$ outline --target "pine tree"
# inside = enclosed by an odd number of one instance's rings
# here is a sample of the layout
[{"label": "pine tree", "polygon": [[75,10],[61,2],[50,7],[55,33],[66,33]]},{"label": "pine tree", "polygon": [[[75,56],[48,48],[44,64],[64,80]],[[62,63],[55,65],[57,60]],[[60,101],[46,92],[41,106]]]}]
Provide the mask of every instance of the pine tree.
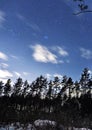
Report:
[{"label": "pine tree", "polygon": [[28,92],[30,85],[29,86],[27,79],[23,84],[23,88],[22,93],[24,97],[28,94]]},{"label": "pine tree", "polygon": [[87,89],[88,91],[88,85],[90,78],[89,69],[88,68],[84,68],[82,75],[81,73],[80,83],[79,81],[80,85],[81,90],[82,89],[84,95],[86,92]]},{"label": "pine tree", "polygon": [[1,81],[0,82],[0,98],[2,96],[3,92],[4,83]]},{"label": "pine tree", "polygon": [[53,82],[54,86],[53,90],[54,88],[53,92],[54,90],[54,98],[56,98],[60,90],[60,79],[58,77],[54,77],[54,81]]},{"label": "pine tree", "polygon": [[22,90],[21,92],[23,83],[22,78],[18,78],[15,84],[14,85],[14,94],[15,96],[20,95],[22,94]]},{"label": "pine tree", "polygon": [[53,83],[51,79],[50,82],[48,84],[48,88],[46,98],[51,99],[52,99],[52,93],[53,89],[52,91]]},{"label": "pine tree", "polygon": [[64,75],[61,83],[62,87],[61,94],[62,92],[62,98],[66,100],[67,98],[67,87],[68,89],[67,84],[68,78],[65,74],[65,77]]},{"label": "pine tree", "polygon": [[77,82],[76,80],[75,85],[76,97],[78,98],[79,97],[80,89],[80,85],[78,81]]},{"label": "pine tree", "polygon": [[67,85],[69,92],[68,91],[69,97],[70,99],[71,97],[72,90],[73,82],[71,77],[70,76],[67,82]]},{"label": "pine tree", "polygon": [[8,79],[4,87],[4,94],[5,96],[9,96],[11,91],[11,79]]}]

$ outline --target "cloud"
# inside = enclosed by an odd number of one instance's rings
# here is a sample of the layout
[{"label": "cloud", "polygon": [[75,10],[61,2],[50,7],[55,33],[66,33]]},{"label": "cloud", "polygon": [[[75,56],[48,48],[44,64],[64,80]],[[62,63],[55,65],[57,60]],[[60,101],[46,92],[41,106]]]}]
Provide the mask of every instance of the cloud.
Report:
[{"label": "cloud", "polygon": [[7,70],[1,70],[0,68],[0,79],[5,79],[8,78],[6,79],[13,77],[12,73]]},{"label": "cloud", "polygon": [[0,11],[0,26],[1,28],[5,20],[5,13],[2,11]]},{"label": "cloud", "polygon": [[5,69],[9,67],[9,65],[5,63],[1,63],[0,66],[2,69]]},{"label": "cloud", "polygon": [[51,48],[59,54],[59,55],[64,57],[69,55],[69,54],[66,50],[59,46],[58,46]]},{"label": "cloud", "polygon": [[18,57],[14,55],[10,55],[12,58],[17,60],[18,58]]},{"label": "cloud", "polygon": [[69,55],[67,51],[60,47],[57,47],[58,53],[62,56],[68,56]]},{"label": "cloud", "polygon": [[34,52],[33,51],[33,55],[32,55],[35,60],[39,62],[48,63],[48,62],[56,64],[58,63],[57,58],[57,56],[48,50],[48,48],[39,44],[35,44],[37,45],[31,46],[29,47],[32,48]]},{"label": "cloud", "polygon": [[92,51],[84,48],[80,48],[81,56],[82,57],[86,59],[91,59],[92,57]]},{"label": "cloud", "polygon": [[26,22],[26,25],[31,28],[35,31],[41,32],[41,31],[38,25],[34,23],[32,23]]},{"label": "cloud", "polygon": [[45,77],[48,79],[51,79],[52,75],[48,73],[46,75],[45,73]]},{"label": "cloud", "polygon": [[14,73],[17,77],[21,77],[21,74],[18,72],[14,71]]},{"label": "cloud", "polygon": [[66,60],[66,63],[70,63],[70,60]]},{"label": "cloud", "polygon": [[25,76],[29,75],[29,73],[27,72],[23,72],[24,77]]},{"label": "cloud", "polygon": [[88,71],[91,76],[92,74],[92,70],[90,70]]},{"label": "cloud", "polygon": [[25,17],[22,15],[18,13],[17,16],[17,18],[23,21],[25,20]]},{"label": "cloud", "polygon": [[18,13],[17,16],[18,19],[25,23],[26,26],[32,29],[37,32],[41,32],[40,28],[37,24],[30,22],[26,19],[27,18],[22,15]]},{"label": "cloud", "polygon": [[65,62],[63,60],[59,60],[58,62],[63,64]]},{"label": "cloud", "polygon": [[45,77],[48,79],[51,79],[55,77],[59,77],[57,78],[62,79],[63,76],[60,74],[51,74],[47,73],[46,75],[45,73]]},{"label": "cloud", "polygon": [[57,77],[61,79],[63,76],[60,74],[55,74],[52,76]]},{"label": "cloud", "polygon": [[2,52],[0,52],[0,59],[8,61],[6,60],[8,60],[8,56]]}]

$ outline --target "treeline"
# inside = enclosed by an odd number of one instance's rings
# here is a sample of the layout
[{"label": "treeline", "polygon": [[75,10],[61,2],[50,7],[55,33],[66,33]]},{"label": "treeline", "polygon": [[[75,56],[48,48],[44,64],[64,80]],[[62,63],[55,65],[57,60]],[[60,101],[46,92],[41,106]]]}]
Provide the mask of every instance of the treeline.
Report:
[{"label": "treeline", "polygon": [[48,119],[57,121],[63,124],[64,125],[74,125],[88,126],[92,127],[91,125],[92,119],[92,79],[88,69],[86,68],[85,68],[82,73],[79,81],[73,81],[71,77],[63,76],[62,80],[57,77],[56,77],[52,80],[48,81],[46,77],[41,76],[39,77],[34,81],[30,84],[29,84],[27,80],[23,82],[22,78],[18,78],[15,83],[11,86],[11,79],[8,79],[6,83],[4,84],[1,80],[0,83],[0,122],[17,122],[15,121],[26,122],[33,121],[39,118],[42,119]]}]

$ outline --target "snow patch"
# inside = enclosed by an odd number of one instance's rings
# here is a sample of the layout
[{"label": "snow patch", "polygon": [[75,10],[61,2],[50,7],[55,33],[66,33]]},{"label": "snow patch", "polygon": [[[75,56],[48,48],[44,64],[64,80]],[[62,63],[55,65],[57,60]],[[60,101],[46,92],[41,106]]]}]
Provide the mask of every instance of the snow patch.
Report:
[{"label": "snow patch", "polygon": [[56,126],[56,122],[55,121],[45,120],[41,120],[39,119],[35,121],[34,124],[36,126],[48,126],[46,125]]}]

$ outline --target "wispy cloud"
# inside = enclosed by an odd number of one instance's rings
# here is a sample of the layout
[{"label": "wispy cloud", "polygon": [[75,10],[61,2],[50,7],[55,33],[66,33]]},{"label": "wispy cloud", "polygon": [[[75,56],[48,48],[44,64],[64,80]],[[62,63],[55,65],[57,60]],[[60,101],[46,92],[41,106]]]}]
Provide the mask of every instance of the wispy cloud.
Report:
[{"label": "wispy cloud", "polygon": [[7,70],[4,70],[0,69],[0,79],[5,79],[8,78],[6,79],[13,77],[13,74]]},{"label": "wispy cloud", "polygon": [[69,54],[66,50],[59,46],[55,46],[57,47],[53,47],[53,51],[54,50],[59,53],[59,55],[64,57],[69,55]]},{"label": "wispy cloud", "polygon": [[58,53],[62,56],[68,56],[69,55],[67,51],[60,47],[57,47]]},{"label": "wispy cloud", "polygon": [[12,73],[14,73],[16,77],[21,77],[21,74],[19,72],[15,71]]},{"label": "wispy cloud", "polygon": [[17,16],[17,18],[23,21],[25,20],[25,17],[22,15],[18,13],[16,16]]},{"label": "wispy cloud", "polygon": [[[64,49],[63,47],[59,46],[55,46],[50,48],[57,54],[59,61],[58,59],[58,63],[62,63],[61,64],[65,63],[69,63],[69,60],[65,58],[68,56],[69,56],[69,52]],[[63,59],[60,59],[61,58]]]},{"label": "wispy cloud", "polygon": [[60,60],[57,62],[63,64],[65,62],[62,60]]},{"label": "wispy cloud", "polygon": [[61,79],[63,76],[60,74],[55,74],[52,76],[57,77]]},{"label": "wispy cloud", "polygon": [[80,48],[81,56],[82,57],[86,59],[92,59],[92,51],[88,49],[82,48]]},{"label": "wispy cloud", "polygon": [[45,73],[45,77],[48,79],[51,79],[52,75],[48,73],[46,75]]},{"label": "wispy cloud", "polygon": [[0,26],[1,28],[5,20],[5,13],[2,11],[0,11]]},{"label": "wispy cloud", "polygon": [[12,56],[12,58],[17,60],[18,58],[18,57],[14,55],[10,55],[11,58]]},{"label": "wispy cloud", "polygon": [[34,31],[41,32],[41,31],[40,27],[36,24],[34,23],[30,23],[26,22],[26,25],[34,30]]},{"label": "wispy cloud", "polygon": [[36,61],[41,62],[48,63],[48,62],[56,64],[58,63],[57,58],[57,56],[48,50],[48,48],[39,44],[35,44],[37,45],[31,46],[29,47],[32,48],[34,52],[33,53],[33,57]]},{"label": "wispy cloud", "polygon": [[29,22],[27,18],[22,15],[18,13],[17,16],[17,18],[23,22],[24,22],[27,27],[32,29],[37,32],[41,32],[41,30],[39,26],[35,23],[31,22]]},{"label": "wispy cloud", "polygon": [[70,63],[70,59],[69,61],[67,58],[66,63]]},{"label": "wispy cloud", "polygon": [[9,67],[9,65],[5,63],[1,63],[0,66],[2,69],[5,69]]},{"label": "wispy cloud", "polygon": [[27,72],[23,72],[24,77],[25,76],[28,76],[30,74]]},{"label": "wispy cloud", "polygon": [[2,52],[0,52],[0,59],[8,61],[6,60],[8,60],[8,56]]},{"label": "wispy cloud", "polygon": [[58,77],[60,79],[62,79],[63,76],[60,74],[55,73],[57,74],[51,74],[47,73],[46,75],[45,73],[45,77],[48,79],[53,79],[51,78]]}]

